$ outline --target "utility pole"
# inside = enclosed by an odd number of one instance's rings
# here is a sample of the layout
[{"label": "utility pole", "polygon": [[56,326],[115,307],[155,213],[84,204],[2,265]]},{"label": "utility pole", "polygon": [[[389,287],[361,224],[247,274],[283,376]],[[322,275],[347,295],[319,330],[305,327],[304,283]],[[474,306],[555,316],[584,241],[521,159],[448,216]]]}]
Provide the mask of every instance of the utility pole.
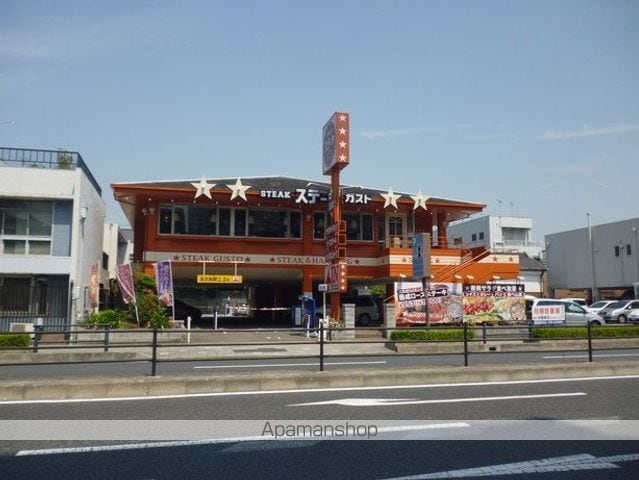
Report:
[{"label": "utility pole", "polygon": [[591,290],[592,294],[591,302],[593,303],[598,300],[597,290],[596,283],[596,274],[595,269],[594,254],[592,234],[591,217],[591,213],[587,212],[588,238],[588,244],[590,260],[591,270]]}]

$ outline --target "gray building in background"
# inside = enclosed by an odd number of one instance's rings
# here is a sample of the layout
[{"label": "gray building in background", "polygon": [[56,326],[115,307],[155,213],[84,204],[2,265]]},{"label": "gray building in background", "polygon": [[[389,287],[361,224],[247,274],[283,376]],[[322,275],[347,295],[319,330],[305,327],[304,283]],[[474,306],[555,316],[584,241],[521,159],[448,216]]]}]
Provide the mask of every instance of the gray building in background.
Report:
[{"label": "gray building in background", "polygon": [[589,233],[589,227],[554,234],[546,235],[546,261],[548,268],[548,285],[551,295],[556,297],[571,296],[583,296],[593,300],[634,296],[639,285],[639,217],[622,221],[592,226]]}]

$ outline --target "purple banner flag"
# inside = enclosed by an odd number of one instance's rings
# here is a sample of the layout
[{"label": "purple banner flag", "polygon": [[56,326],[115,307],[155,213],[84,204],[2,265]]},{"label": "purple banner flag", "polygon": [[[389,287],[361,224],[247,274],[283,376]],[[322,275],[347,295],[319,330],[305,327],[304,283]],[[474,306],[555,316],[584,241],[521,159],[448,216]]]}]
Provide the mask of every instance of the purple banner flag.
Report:
[{"label": "purple banner flag", "polygon": [[116,266],[115,270],[116,274],[116,278],[119,284],[123,301],[128,304],[136,305],[136,297],[132,272],[131,264],[125,264]]},{"label": "purple banner flag", "polygon": [[173,306],[173,288],[171,262],[169,261],[154,263],[154,269],[155,273],[157,294],[160,302],[161,303],[166,306]]}]

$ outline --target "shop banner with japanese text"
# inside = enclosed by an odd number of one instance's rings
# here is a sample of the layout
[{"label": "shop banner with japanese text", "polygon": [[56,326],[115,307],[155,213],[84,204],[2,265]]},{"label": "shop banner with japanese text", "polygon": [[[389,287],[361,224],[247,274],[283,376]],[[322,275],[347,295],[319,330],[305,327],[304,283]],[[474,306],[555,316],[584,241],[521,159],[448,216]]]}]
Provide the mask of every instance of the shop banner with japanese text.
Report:
[{"label": "shop banner with japanese text", "polygon": [[116,276],[120,289],[123,301],[127,304],[136,304],[136,298],[131,264],[117,265],[115,269]]},{"label": "shop banner with japanese text", "polygon": [[515,284],[482,284],[480,285],[464,285],[463,296],[463,309],[464,321],[470,325],[479,324],[494,324],[515,323],[525,321],[525,293],[523,285]]},{"label": "shop banner with japanese text", "polygon": [[166,306],[173,306],[173,292],[172,269],[170,260],[154,264],[154,270],[155,274],[157,295],[161,303]]},{"label": "shop banner with japanese text", "polygon": [[[461,285],[446,283],[428,284],[428,301],[429,317],[428,324],[450,324],[462,322],[462,304]],[[396,321],[397,326],[427,325],[423,286],[420,282],[395,282],[395,291]]]}]

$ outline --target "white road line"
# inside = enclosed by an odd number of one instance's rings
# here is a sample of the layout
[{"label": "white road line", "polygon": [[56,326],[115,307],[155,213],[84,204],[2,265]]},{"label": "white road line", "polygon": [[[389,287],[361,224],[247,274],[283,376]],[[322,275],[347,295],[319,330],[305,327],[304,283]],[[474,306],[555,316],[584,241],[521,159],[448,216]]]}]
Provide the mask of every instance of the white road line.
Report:
[{"label": "white road line", "polygon": [[[541,357],[544,359],[554,359],[577,358],[586,358],[589,356],[586,354],[573,354],[569,355],[557,355],[547,356]],[[605,357],[634,357],[639,356],[639,353],[609,354],[603,354],[593,353],[593,357],[598,357],[596,358]]]},{"label": "white road line", "polygon": [[[265,435],[261,436],[231,437],[220,439],[213,439],[186,441],[177,441],[108,445],[31,450],[24,450],[17,452],[15,456],[28,456],[51,455],[83,453],[108,452],[143,449],[209,445],[229,443],[275,441],[283,448],[290,448],[294,446],[298,448],[310,447],[319,440],[328,439],[332,437],[301,436],[288,436],[284,438],[278,438],[273,436]],[[383,427],[376,429],[376,433],[392,433],[459,428],[470,428],[470,424],[463,422],[449,422],[440,424],[416,425],[407,425],[391,427]],[[301,444],[289,444],[289,441],[296,441],[303,440],[314,441]],[[263,446],[257,445],[256,450],[263,450]]]},{"label": "white road line", "polygon": [[476,397],[445,399],[432,399],[428,400],[412,399],[382,399],[352,398],[293,404],[288,405],[289,407],[308,406],[335,405],[359,407],[384,406],[416,405],[421,404],[431,404],[454,403],[474,402],[508,400],[516,400],[546,398],[553,398],[579,396],[588,396],[583,392],[576,392],[572,393],[544,394],[507,396],[485,397]]},{"label": "white road line", "polygon": [[293,393],[314,393],[360,391],[375,391],[444,388],[482,386],[518,385],[533,384],[597,381],[618,380],[639,379],[639,375],[624,375],[620,376],[586,377],[531,380],[484,382],[473,382],[438,384],[404,385],[359,387],[340,387],[305,389],[270,390],[237,392],[220,392],[189,394],[143,396],[109,398],[111,397],[97,398],[63,399],[17,400],[0,401],[0,405],[48,404],[59,403],[117,402],[193,398],[256,395],[277,395]]},{"label": "white road line", "polygon": [[599,458],[589,454],[574,455],[506,464],[502,464],[432,473],[390,478],[385,480],[420,480],[450,478],[491,477],[506,475],[512,476],[517,475],[525,475],[533,473],[543,473],[611,469],[621,468],[616,463],[627,461],[639,461],[639,454],[622,455],[610,457],[603,457]]},{"label": "white road line", "polygon": [[[306,363],[268,364],[260,364],[238,365],[206,366],[194,366],[193,369],[219,369],[242,368],[258,368],[281,367],[310,366],[319,366],[319,361],[317,362]],[[379,364],[386,364],[386,361],[356,361],[354,362],[324,362],[324,365],[328,366],[345,365],[356,365]]]}]

